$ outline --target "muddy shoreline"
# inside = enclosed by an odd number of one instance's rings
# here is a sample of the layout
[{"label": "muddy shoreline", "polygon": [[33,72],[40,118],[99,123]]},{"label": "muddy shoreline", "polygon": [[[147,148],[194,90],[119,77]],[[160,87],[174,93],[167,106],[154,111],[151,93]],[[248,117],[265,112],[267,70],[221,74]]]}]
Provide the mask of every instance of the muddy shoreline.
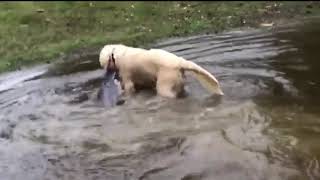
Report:
[{"label": "muddy shoreline", "polygon": [[[95,70],[101,68],[98,60],[100,51],[102,47],[98,46],[94,46],[90,47],[77,49],[52,61],[52,66],[46,75],[48,76],[68,74],[82,71],[86,71]],[[300,24],[306,23],[315,19],[319,19],[319,16],[310,17],[298,16],[294,19],[284,18],[275,19],[274,17],[266,16],[263,21],[258,21],[255,25],[251,26],[246,26],[225,30],[214,35],[219,35],[226,32],[235,31],[243,31],[257,29],[257,28],[262,29],[272,29],[276,30],[282,28],[293,26]],[[160,39],[152,43],[147,44],[138,46],[139,47],[148,49],[151,48],[157,48],[157,44],[161,44],[161,42],[165,42],[173,39],[180,38],[178,37],[174,38],[166,38]],[[207,32],[205,33],[195,34],[192,36],[200,36],[208,34],[214,34]]]}]

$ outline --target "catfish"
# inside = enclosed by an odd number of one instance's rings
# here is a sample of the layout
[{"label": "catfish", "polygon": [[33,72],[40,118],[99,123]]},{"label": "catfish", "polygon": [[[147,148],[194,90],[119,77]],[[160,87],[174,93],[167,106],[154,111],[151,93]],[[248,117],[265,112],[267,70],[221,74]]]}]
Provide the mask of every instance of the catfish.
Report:
[{"label": "catfish", "polygon": [[124,104],[125,100],[123,99],[121,95],[121,91],[120,80],[119,75],[117,71],[109,70],[107,70],[104,75],[104,77],[102,81],[101,92],[100,98],[101,97],[102,98],[102,102],[105,107],[113,107],[115,106]]}]

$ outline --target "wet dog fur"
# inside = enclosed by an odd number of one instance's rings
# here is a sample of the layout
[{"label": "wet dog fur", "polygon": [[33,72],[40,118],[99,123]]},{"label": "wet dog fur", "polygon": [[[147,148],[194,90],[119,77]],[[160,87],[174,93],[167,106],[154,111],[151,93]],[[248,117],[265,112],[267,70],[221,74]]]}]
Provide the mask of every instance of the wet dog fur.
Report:
[{"label": "wet dog fur", "polygon": [[[138,90],[147,88],[156,90],[157,94],[164,97],[173,98],[181,97],[186,94],[184,87],[185,83],[185,71],[191,71],[203,86],[212,93],[223,95],[223,94],[218,81],[213,75],[203,68],[193,62],[177,56],[175,54],[159,49],[152,49],[148,50],[140,48],[131,47],[121,44],[110,44],[104,46],[100,52],[99,59],[101,67],[105,69],[112,68],[117,69],[121,78],[121,83],[124,95],[130,95],[134,93]],[[112,56],[115,59],[114,63],[109,62]]]}]

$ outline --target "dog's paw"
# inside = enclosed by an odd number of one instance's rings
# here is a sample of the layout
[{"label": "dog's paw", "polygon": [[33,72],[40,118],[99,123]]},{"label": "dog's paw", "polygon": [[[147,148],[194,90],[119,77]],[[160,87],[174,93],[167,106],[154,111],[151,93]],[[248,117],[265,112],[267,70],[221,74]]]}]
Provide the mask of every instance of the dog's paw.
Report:
[{"label": "dog's paw", "polygon": [[126,102],[125,101],[124,99],[119,99],[116,104],[117,106],[122,105]]}]

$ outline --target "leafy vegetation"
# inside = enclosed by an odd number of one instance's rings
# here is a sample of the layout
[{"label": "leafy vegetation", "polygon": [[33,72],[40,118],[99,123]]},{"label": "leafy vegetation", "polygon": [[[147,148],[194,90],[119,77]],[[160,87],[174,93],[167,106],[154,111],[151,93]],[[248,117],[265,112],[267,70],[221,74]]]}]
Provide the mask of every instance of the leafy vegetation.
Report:
[{"label": "leafy vegetation", "polygon": [[1,23],[0,30],[1,42],[0,51],[0,72],[17,69],[22,66],[31,65],[37,63],[44,63],[53,60],[62,55],[77,49],[96,46],[98,47],[110,43],[123,43],[128,45],[137,46],[144,45],[160,38],[165,38],[175,36],[183,36],[196,33],[212,32],[216,33],[231,28],[245,26],[255,26],[262,22],[266,22],[279,17],[293,18],[298,15],[315,14],[319,12],[319,3],[315,2],[278,2],[274,1],[264,2],[249,2],[243,1],[225,2],[221,1],[215,2],[202,2],[198,1],[190,2],[184,2],[180,1],[174,2],[157,1],[153,2],[118,2],[114,1],[110,2],[77,2],[73,1],[57,2],[33,2],[4,2],[0,4],[0,19]]}]

